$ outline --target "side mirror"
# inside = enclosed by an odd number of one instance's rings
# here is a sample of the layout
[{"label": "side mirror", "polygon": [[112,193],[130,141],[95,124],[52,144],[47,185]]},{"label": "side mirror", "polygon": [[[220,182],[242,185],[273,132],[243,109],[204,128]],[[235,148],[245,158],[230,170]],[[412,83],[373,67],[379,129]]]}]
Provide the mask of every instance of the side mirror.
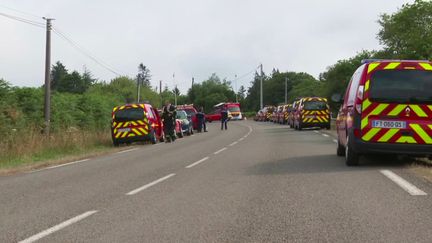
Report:
[{"label": "side mirror", "polygon": [[341,94],[340,93],[336,93],[331,96],[331,100],[336,103],[341,103],[343,102],[343,98]]}]

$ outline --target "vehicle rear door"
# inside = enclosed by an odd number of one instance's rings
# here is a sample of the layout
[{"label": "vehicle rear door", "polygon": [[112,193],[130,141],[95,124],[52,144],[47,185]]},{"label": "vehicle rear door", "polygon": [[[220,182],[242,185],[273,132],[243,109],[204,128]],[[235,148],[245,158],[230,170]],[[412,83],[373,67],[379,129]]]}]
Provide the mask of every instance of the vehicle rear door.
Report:
[{"label": "vehicle rear door", "polygon": [[432,64],[425,62],[385,62],[381,63],[371,63],[368,68],[367,81],[365,85],[364,99],[362,105],[361,128],[362,140],[369,142],[401,144],[432,144]]},{"label": "vehicle rear door", "polygon": [[122,106],[118,107],[114,113],[113,130],[113,134],[116,139],[127,138],[139,136],[143,136],[148,134],[148,122],[143,105],[137,105],[130,105]]}]

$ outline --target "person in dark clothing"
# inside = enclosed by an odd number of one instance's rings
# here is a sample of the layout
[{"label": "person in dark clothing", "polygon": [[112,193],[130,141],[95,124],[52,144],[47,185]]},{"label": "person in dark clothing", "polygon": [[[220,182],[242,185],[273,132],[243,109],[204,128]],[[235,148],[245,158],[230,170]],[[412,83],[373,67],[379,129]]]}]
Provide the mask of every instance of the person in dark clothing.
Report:
[{"label": "person in dark clothing", "polygon": [[[202,132],[203,126],[204,121],[205,123],[205,117],[204,112],[203,114],[201,107],[196,114],[197,122],[197,130],[199,133]],[[205,128],[204,129],[205,131]]]},{"label": "person in dark clothing", "polygon": [[228,111],[224,106],[221,110],[221,130],[225,129],[224,128],[224,126],[226,131],[227,129],[228,115]]},{"label": "person in dark clothing", "polygon": [[201,107],[201,111],[203,114],[203,119],[202,124],[204,131],[204,132],[208,132],[206,126],[206,119],[204,109],[205,108]]},{"label": "person in dark clothing", "polygon": [[162,119],[163,119],[164,130],[166,141],[167,142],[174,142],[176,138],[175,134],[176,110],[175,106],[173,106],[170,102],[166,102],[166,104],[164,108],[163,109]]}]

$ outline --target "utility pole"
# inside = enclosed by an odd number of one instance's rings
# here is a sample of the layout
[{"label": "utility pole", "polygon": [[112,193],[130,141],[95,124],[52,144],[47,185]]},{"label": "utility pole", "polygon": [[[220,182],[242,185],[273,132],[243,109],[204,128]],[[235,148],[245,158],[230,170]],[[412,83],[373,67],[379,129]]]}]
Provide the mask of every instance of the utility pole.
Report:
[{"label": "utility pole", "polygon": [[235,86],[236,92],[235,90],[236,99],[236,103],[238,103],[238,95],[237,80],[237,75],[235,75]]},{"label": "utility pole", "polygon": [[287,97],[288,99],[287,94],[287,87],[288,77],[285,77],[285,104],[287,104]]},{"label": "utility pole", "polygon": [[162,108],[164,105],[164,103],[162,95],[162,80],[160,80],[159,91],[160,99]]},{"label": "utility pole", "polygon": [[52,26],[51,21],[55,19],[49,18],[44,18],[46,21],[46,47],[45,68],[45,94],[44,115],[45,119],[44,134],[48,135],[49,137],[50,129],[50,118],[51,94],[50,74],[51,68],[51,32]]},{"label": "utility pole", "polygon": [[264,65],[260,64],[260,73],[261,71],[260,78],[260,109],[263,109],[263,66]]},{"label": "utility pole", "polygon": [[174,91],[175,97],[175,106],[177,106],[177,85],[175,85],[175,90],[174,88],[175,93]]},{"label": "utility pole", "polygon": [[194,77],[192,77],[192,88],[194,84]]},{"label": "utility pole", "polygon": [[137,78],[137,103],[141,102],[140,101],[140,93],[141,79],[141,75],[138,75]]},{"label": "utility pole", "polygon": [[174,93],[173,91],[174,95],[174,102],[176,107],[177,105],[177,86],[175,82],[175,73],[173,73],[173,81],[174,85],[175,89],[174,87]]}]

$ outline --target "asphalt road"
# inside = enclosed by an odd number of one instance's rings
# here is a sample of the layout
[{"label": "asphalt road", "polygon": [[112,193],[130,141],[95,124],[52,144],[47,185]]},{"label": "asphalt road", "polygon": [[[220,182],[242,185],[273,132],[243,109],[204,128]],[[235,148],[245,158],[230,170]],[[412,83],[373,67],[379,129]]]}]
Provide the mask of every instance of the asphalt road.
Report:
[{"label": "asphalt road", "polygon": [[332,137],[315,130],[295,131],[285,126],[245,121],[229,123],[229,131],[220,131],[215,123],[209,124],[210,132],[181,139],[172,144],[133,146],[125,151],[55,168],[9,176],[0,177],[0,242],[32,242],[36,240],[43,242],[432,242],[432,184],[410,173],[403,162],[381,157],[362,160],[362,166],[350,168],[345,166],[343,159],[335,155],[335,144]]}]

